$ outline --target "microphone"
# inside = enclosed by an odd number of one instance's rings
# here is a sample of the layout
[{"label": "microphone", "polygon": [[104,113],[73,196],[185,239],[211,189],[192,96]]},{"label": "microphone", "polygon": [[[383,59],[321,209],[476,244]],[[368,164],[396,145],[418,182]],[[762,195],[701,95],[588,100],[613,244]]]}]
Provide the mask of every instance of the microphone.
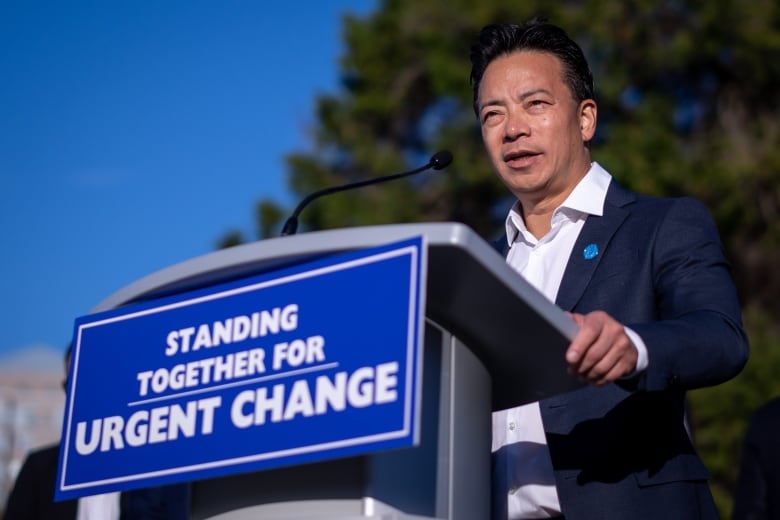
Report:
[{"label": "microphone", "polygon": [[392,175],[374,178],[352,183],[331,187],[320,190],[310,194],[301,201],[295,209],[291,216],[286,221],[281,232],[281,236],[292,235],[296,233],[298,224],[298,217],[303,209],[313,200],[324,195],[378,183],[397,179],[419,173],[429,169],[440,170],[446,168],[452,162],[453,158],[452,153],[446,150],[442,150],[437,152],[432,156],[427,164],[409,171]]}]

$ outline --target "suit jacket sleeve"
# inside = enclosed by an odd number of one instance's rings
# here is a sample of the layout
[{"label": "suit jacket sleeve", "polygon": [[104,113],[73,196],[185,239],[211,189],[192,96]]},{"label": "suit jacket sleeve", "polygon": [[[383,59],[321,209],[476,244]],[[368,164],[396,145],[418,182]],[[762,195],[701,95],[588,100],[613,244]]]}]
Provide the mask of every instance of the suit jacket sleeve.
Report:
[{"label": "suit jacket sleeve", "polygon": [[735,376],[743,367],[748,357],[748,343],[742,327],[740,307],[726,258],[714,223],[704,206],[690,198],[673,200],[656,229],[657,235],[651,238],[652,249],[650,256],[656,320],[639,323],[625,323],[639,334],[648,347],[649,367],[640,379],[640,388],[652,391],[670,388],[692,389],[721,383]]}]

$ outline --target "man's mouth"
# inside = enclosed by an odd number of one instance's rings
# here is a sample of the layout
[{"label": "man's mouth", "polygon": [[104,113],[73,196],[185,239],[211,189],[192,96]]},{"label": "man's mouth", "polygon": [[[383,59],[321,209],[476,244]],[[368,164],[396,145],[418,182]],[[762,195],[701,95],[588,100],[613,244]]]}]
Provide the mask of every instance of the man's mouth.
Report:
[{"label": "man's mouth", "polygon": [[511,152],[504,155],[504,162],[512,168],[520,168],[528,166],[534,162],[542,153],[526,150],[520,150]]}]

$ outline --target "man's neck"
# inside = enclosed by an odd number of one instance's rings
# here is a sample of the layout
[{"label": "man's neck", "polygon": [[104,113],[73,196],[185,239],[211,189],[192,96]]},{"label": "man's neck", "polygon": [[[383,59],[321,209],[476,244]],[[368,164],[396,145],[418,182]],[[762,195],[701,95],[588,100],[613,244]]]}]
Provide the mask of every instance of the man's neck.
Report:
[{"label": "man's neck", "polygon": [[523,211],[523,219],[527,229],[536,239],[540,239],[550,231],[551,225],[552,214],[555,208],[553,208],[548,211],[531,213],[529,214]]},{"label": "man's neck", "polygon": [[590,168],[590,161],[583,168],[582,174],[570,181],[564,189],[556,191],[551,195],[544,195],[540,197],[534,193],[520,194],[518,198],[520,205],[521,214],[525,223],[527,230],[539,240],[550,231],[553,213],[559,207],[564,203],[571,193],[587,174]]}]

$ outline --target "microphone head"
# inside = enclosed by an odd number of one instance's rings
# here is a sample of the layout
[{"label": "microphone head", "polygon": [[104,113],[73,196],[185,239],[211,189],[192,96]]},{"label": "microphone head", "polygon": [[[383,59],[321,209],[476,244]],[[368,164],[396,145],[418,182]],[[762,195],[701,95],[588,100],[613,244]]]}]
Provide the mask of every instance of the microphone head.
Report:
[{"label": "microphone head", "polygon": [[453,159],[453,156],[451,152],[447,150],[442,150],[437,152],[431,157],[430,161],[431,167],[435,170],[440,170],[450,165]]}]

